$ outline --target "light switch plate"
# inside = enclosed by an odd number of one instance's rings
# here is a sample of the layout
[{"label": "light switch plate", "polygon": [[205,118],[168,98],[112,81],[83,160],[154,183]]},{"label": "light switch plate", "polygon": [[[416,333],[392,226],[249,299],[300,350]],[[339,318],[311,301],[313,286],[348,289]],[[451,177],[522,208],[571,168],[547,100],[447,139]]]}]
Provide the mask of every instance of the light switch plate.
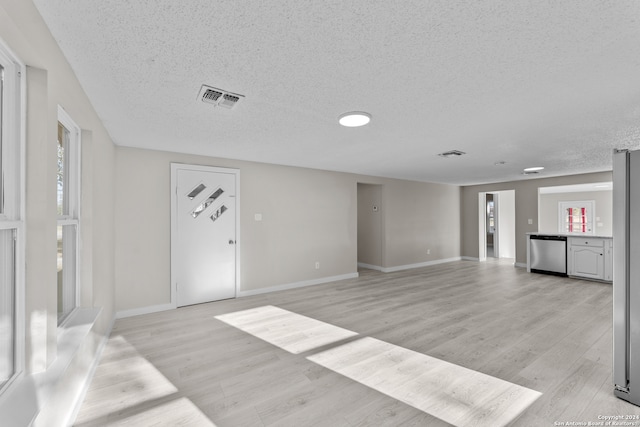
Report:
[{"label": "light switch plate", "polygon": [[255,221],[262,221],[262,214],[260,213],[256,213],[254,216]]},{"label": "light switch plate", "polygon": [[528,219],[528,224],[531,225],[533,224],[533,220],[532,219]]}]

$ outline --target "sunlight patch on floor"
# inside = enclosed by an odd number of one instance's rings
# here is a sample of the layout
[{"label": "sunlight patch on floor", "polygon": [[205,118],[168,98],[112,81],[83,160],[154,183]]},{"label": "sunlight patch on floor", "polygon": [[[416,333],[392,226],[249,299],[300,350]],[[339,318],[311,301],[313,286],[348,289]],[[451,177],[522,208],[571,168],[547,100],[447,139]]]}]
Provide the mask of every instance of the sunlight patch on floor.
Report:
[{"label": "sunlight patch on floor", "polygon": [[[541,393],[503,380],[370,337],[364,337],[345,343],[340,341],[359,335],[357,333],[273,306],[265,306],[217,316],[217,319],[294,354],[318,350],[306,358],[311,361],[431,415],[456,426],[499,427],[511,422],[537,399]],[[333,343],[335,347],[323,351],[319,348]]]},{"label": "sunlight patch on floor", "polygon": [[369,337],[365,337],[307,357],[307,359],[456,426],[484,426],[491,427],[504,426],[514,419],[540,396],[539,392],[475,371],[379,340]]},{"label": "sunlight patch on floor", "polygon": [[264,306],[256,308],[217,316],[215,318],[287,351],[294,354],[299,354],[358,335],[357,333],[273,306]]},{"label": "sunlight patch on floor", "polygon": [[[178,397],[178,388],[121,336],[115,336],[110,338],[102,358],[103,360],[95,372],[88,395],[93,398],[85,400],[75,422],[77,426],[107,425],[111,426],[128,425],[177,425],[195,425],[208,427],[215,426],[189,399]],[[175,393],[175,399],[171,398]]]},{"label": "sunlight patch on floor", "polygon": [[[123,410],[124,408],[137,406],[147,401],[158,399],[176,393],[177,389],[167,378],[142,356],[122,337],[117,336],[110,339],[108,347],[126,353],[128,357],[101,364],[97,369],[91,384],[91,390],[97,390],[105,398],[90,402],[84,401],[83,410],[91,413],[93,417],[98,418]],[[77,422],[83,422],[81,413]]]}]

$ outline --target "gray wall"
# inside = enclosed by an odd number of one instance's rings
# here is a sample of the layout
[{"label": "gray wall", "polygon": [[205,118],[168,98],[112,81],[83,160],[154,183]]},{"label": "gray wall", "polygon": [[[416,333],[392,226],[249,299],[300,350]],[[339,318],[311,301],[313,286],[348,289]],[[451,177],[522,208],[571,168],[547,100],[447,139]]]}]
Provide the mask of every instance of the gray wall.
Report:
[{"label": "gray wall", "polygon": [[[612,181],[612,172],[596,173],[518,181],[479,185],[462,187],[462,256],[478,259],[478,193],[487,192],[515,189],[516,220],[516,263],[526,264],[526,232],[538,232],[538,188],[543,187]],[[532,224],[528,224],[528,219],[532,219]]]},{"label": "gray wall", "polygon": [[[540,226],[538,231],[553,233],[558,233],[558,203],[562,201],[587,201],[591,200],[595,201],[595,213],[596,219],[594,223],[596,235],[608,236],[612,236],[612,218],[613,212],[612,191],[607,191],[580,192],[566,193],[560,193],[540,194],[539,203]],[[598,227],[598,223],[603,224]]]},{"label": "gray wall", "polygon": [[382,266],[389,268],[451,258],[460,256],[460,187],[440,184],[433,184],[396,180],[387,180],[383,188],[383,209],[385,209],[385,258]]},{"label": "gray wall", "polygon": [[[357,273],[358,240],[357,235],[358,206],[357,187],[359,182],[380,185],[382,199],[380,208],[384,219],[383,254],[382,267],[394,267],[460,256],[460,188],[455,186],[414,182],[199,156],[119,147],[117,151],[116,246],[116,311],[133,310],[170,303],[170,162],[237,168],[240,170],[241,292],[260,291],[275,287]],[[255,213],[262,213],[263,221],[254,220]],[[315,269],[315,261],[320,261],[321,269]]]}]

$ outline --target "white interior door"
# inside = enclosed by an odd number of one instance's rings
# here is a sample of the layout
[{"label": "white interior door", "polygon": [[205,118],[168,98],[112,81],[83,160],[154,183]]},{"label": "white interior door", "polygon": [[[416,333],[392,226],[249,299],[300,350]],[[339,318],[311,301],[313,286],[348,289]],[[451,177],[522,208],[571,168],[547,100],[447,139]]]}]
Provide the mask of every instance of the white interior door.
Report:
[{"label": "white interior door", "polygon": [[236,183],[237,171],[185,165],[173,165],[174,202],[172,208],[172,272],[176,293],[176,303],[177,307],[224,299],[234,298],[236,294],[236,242],[237,236],[236,229]]}]

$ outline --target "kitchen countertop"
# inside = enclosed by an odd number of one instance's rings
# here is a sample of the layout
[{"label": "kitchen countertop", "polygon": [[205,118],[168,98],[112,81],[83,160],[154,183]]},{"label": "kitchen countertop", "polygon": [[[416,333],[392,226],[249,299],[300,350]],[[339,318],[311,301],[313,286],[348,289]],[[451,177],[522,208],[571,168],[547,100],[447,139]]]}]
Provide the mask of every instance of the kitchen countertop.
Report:
[{"label": "kitchen countertop", "polygon": [[525,234],[531,236],[531,235],[550,236],[574,237],[590,238],[594,238],[611,239],[612,237],[613,236],[599,235],[574,234],[553,233],[535,232],[529,232]]}]

